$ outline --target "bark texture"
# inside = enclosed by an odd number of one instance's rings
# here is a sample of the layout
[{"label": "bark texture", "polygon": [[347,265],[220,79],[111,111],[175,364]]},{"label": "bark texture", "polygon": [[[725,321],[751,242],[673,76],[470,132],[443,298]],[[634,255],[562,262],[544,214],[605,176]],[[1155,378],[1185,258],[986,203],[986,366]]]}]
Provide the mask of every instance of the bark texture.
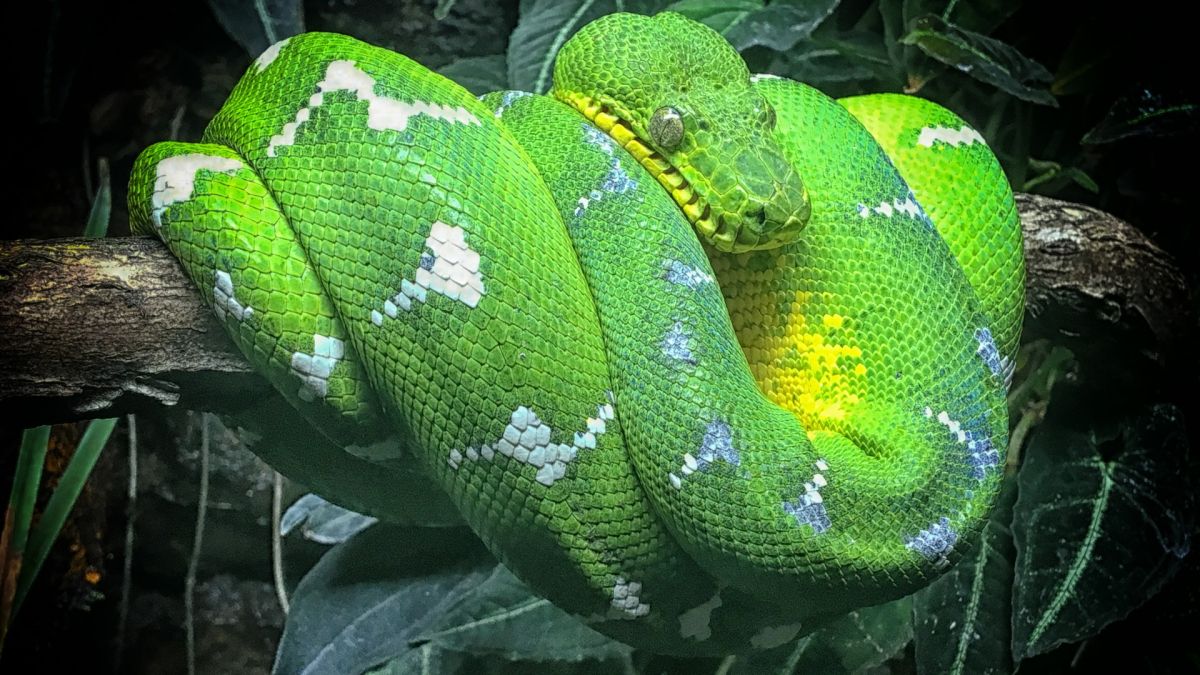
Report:
[{"label": "bark texture", "polygon": [[[0,406],[27,424],[110,416],[165,405],[183,405],[227,413],[273,393],[266,381],[258,378],[214,318],[168,251],[158,241],[145,238],[28,240],[0,242]],[[1134,228],[1114,216],[1089,207],[1033,195],[1018,195],[1028,266],[1026,335],[1073,339],[1087,351],[1115,345],[1165,360],[1186,341],[1193,324],[1188,314],[1191,303],[1185,279],[1170,257]]]}]

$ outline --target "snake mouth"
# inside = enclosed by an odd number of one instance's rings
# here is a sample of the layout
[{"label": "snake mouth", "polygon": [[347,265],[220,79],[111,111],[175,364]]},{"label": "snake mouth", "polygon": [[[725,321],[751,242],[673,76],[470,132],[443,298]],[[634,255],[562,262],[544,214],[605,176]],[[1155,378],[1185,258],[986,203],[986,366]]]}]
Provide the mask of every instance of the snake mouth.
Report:
[{"label": "snake mouth", "polygon": [[670,161],[639,138],[626,121],[617,116],[609,107],[593,98],[579,94],[573,93],[565,95],[566,101],[598,128],[628,152],[665,188],[688,220],[706,240],[713,241],[736,238],[737,224],[723,214],[715,214],[713,209],[694,187]]}]

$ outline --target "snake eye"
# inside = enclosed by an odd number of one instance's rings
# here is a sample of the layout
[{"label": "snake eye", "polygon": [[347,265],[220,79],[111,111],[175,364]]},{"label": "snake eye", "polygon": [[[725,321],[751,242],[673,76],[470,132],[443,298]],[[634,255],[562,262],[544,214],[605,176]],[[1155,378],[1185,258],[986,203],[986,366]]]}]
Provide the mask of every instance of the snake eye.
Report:
[{"label": "snake eye", "polygon": [[649,132],[653,140],[664,150],[674,150],[682,141],[684,130],[682,115],[676,108],[665,106],[654,111],[649,124]]}]

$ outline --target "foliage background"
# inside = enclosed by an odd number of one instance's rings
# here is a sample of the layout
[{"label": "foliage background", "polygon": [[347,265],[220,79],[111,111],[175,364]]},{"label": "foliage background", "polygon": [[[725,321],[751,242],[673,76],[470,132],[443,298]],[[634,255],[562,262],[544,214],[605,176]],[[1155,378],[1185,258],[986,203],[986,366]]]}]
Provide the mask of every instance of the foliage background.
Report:
[{"label": "foliage background", "polygon": [[[914,0],[814,0],[774,3],[780,14],[757,15],[729,32],[755,70],[792,74],[835,95],[909,89],[951,106],[987,136],[1016,188],[1097,206],[1133,223],[1176,259],[1195,289],[1200,276],[1195,193],[1197,130],[1194,36],[1181,4]],[[9,105],[17,112],[5,140],[14,174],[7,182],[16,208],[4,238],[72,236],[81,230],[100,182],[98,159],[107,159],[113,178],[113,236],[125,235],[124,182],[137,151],[158,139],[196,139],[254,54],[252,2],[51,2],[31,4],[20,19],[10,8]],[[1148,490],[1110,529],[1110,557],[1141,543],[1126,535],[1141,522],[1174,522],[1153,507],[1166,497],[1184,501],[1187,485],[1169,478],[1190,475],[1195,465],[1163,453],[1196,447],[1196,344],[1163,355],[1151,344],[1115,344],[1093,349],[1097,336],[1037,335],[1036,325],[1028,340],[1026,372],[1058,384],[1037,387],[1026,403],[1049,409],[1028,450],[1048,475],[1080,471],[1077,466],[1053,464],[1072,448],[1107,476],[1148,467],[1134,482]],[[214,439],[214,511],[200,568],[200,672],[260,672],[269,667],[282,621],[269,584],[269,472],[219,432]],[[119,539],[125,522],[121,465],[102,458],[74,533],[55,555],[7,647],[3,665],[36,663],[45,668],[100,671],[114,663],[113,619],[121,587]],[[536,83],[537,66],[519,61],[530,49],[510,51],[509,39],[521,17],[559,5],[560,24],[581,6],[595,14],[616,3],[322,0],[299,4],[265,0],[259,4],[283,18],[301,16],[307,29],[341,31],[402,52],[434,69],[448,68],[467,86]],[[133,574],[135,620],[120,651],[127,672],[173,672],[183,669],[180,595],[196,495],[198,422],[180,413],[143,423],[144,463]],[[1023,673],[1123,667],[1152,672],[1200,671],[1197,556],[1193,553],[1149,605],[1142,602],[1156,588],[1133,576],[1108,580],[1119,592],[1085,596],[1078,613],[1096,619],[1118,607],[1115,624],[1097,620],[1095,629],[1022,663]],[[729,664],[639,657],[632,662],[640,672],[715,672]],[[966,63],[962,45],[988,49],[1008,71],[978,77],[941,61]],[[298,578],[325,550],[313,542],[290,536],[285,542],[290,576]],[[19,419],[0,425],[0,474],[7,482]],[[883,669],[908,673],[922,658],[905,638]],[[733,12],[763,3],[684,1],[683,8],[702,13],[720,5]],[[567,672],[599,666],[550,661],[539,672]],[[1012,569],[1011,539],[1001,538],[995,552]],[[1075,348],[1075,359],[1051,358],[1057,344]],[[1034,517],[1016,503],[1016,523]],[[474,664],[504,670],[504,658]],[[869,644],[892,631],[865,632]],[[1066,524],[1075,516],[1061,509],[1054,517]],[[810,654],[828,667],[830,653]]]}]

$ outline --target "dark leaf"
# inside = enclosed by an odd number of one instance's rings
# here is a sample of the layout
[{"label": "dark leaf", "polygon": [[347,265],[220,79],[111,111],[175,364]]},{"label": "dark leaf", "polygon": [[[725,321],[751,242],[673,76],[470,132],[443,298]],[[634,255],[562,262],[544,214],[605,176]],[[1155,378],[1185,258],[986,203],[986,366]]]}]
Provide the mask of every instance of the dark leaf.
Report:
[{"label": "dark leaf", "polygon": [[1200,104],[1179,100],[1143,88],[1138,93],[1118,99],[1098,125],[1085,134],[1081,142],[1087,144],[1101,144],[1129,138],[1163,138],[1195,133],[1200,120]]},{"label": "dark leaf", "polygon": [[249,2],[238,0],[209,0],[209,5],[224,30],[251,56],[256,56],[278,41],[304,32],[303,5],[299,0],[253,0]]},{"label": "dark leaf", "polygon": [[1014,509],[1013,531],[1017,554],[1013,623],[1013,657],[1018,660],[1046,652],[1061,644],[1086,639],[1133,610],[1155,594],[1172,576],[1188,553],[1195,520],[1194,503],[1195,479],[1188,471],[1188,445],[1181,415],[1175,408],[1163,405],[1119,421],[1115,429],[1092,428],[1074,429],[1051,413],[1029,445],[1019,477],[1020,494]]},{"label": "dark leaf", "polygon": [[668,10],[678,12],[694,20],[698,21],[723,34],[752,13],[764,8],[764,0],[681,0],[668,6]]},{"label": "dark leaf", "polygon": [[507,55],[508,81],[509,88],[538,93],[546,93],[551,85],[554,59],[565,42],[584,25],[598,17],[618,10],[618,2],[614,0],[570,0],[563,2],[555,0],[531,0],[521,3],[521,13],[518,23],[511,36]]},{"label": "dark leaf", "polygon": [[739,52],[754,46],[762,46],[779,51],[788,50],[811,35],[813,31],[825,21],[838,5],[841,0],[776,0],[765,7],[749,12],[743,19],[730,24],[721,32]]},{"label": "dark leaf", "polygon": [[1012,672],[1011,649],[1011,600],[1015,554],[1010,527],[1017,483],[1010,479],[1006,484],[996,506],[973,551],[944,576],[914,595],[915,648],[917,673],[960,675],[971,673],[1000,674]]},{"label": "dark leaf", "polygon": [[440,74],[456,82],[477,96],[496,91],[510,89],[505,55],[489,55],[491,56],[461,58],[437,70]]},{"label": "dark leaf", "polygon": [[1057,102],[1046,86],[1054,79],[1044,67],[1023,55],[1012,46],[984,35],[963,29],[936,16],[927,15],[911,22],[911,31],[900,40],[905,44],[915,45],[929,56],[974,78],[997,87],[1019,98],[1035,103],[1057,107]]},{"label": "dark leaf", "polygon": [[304,538],[323,544],[335,544],[340,543],[377,522],[377,518],[358,513],[328,502],[316,494],[309,493],[304,495],[289,507],[282,516],[280,523],[280,534],[284,537],[299,525]]}]

